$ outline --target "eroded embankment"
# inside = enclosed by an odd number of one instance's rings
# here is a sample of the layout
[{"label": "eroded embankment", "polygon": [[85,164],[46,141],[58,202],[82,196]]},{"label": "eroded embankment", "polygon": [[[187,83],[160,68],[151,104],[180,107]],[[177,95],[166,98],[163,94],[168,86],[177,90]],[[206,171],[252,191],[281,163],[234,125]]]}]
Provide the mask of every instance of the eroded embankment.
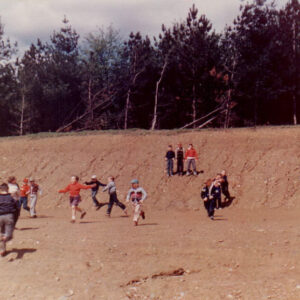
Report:
[{"label": "eroded embankment", "polygon": [[[131,179],[137,177],[149,194],[148,205],[160,209],[172,207],[183,209],[193,209],[202,206],[199,195],[200,189],[204,180],[213,176],[222,169],[227,169],[232,194],[236,197],[232,206],[255,208],[260,206],[275,207],[284,206],[291,207],[298,206],[300,197],[299,177],[300,163],[300,127],[279,128],[241,129],[222,131],[207,130],[205,131],[176,133],[171,131],[150,133],[140,132],[128,132],[124,134],[103,133],[98,135],[64,136],[44,138],[30,138],[0,139],[0,180],[5,181],[9,175],[15,175],[20,183],[24,176],[34,176],[43,189],[43,195],[40,199],[39,205],[45,208],[60,203],[67,205],[67,199],[56,192],[68,183],[70,175],[75,174],[79,175],[82,181],[89,179],[91,174],[97,174],[101,181],[106,182],[107,175],[115,175],[120,201],[124,198]],[[167,178],[165,174],[165,164],[164,157],[167,145],[171,144],[175,146],[180,141],[185,147],[192,142],[199,154],[198,170],[204,172],[195,177],[179,177]],[[84,198],[90,196],[85,190],[82,194]],[[106,199],[106,194],[99,198]]]}]

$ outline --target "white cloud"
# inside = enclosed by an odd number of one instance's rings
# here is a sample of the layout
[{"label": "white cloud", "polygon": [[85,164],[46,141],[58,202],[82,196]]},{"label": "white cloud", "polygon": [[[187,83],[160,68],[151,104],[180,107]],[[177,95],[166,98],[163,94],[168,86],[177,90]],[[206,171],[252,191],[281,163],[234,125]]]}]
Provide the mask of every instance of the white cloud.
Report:
[{"label": "white cloud", "polygon": [[[119,29],[124,36],[128,35],[132,31],[139,31],[144,35],[148,34],[150,36],[156,35],[160,32],[162,22],[168,26],[175,21],[179,21],[185,19],[189,9],[194,2],[200,14],[205,14],[212,22],[214,27],[217,31],[221,31],[226,24],[230,24],[237,15],[241,0],[0,0],[0,9],[1,21],[4,25],[5,33],[10,39],[19,43],[21,47],[27,47],[32,42],[36,42],[37,37],[46,41],[53,32],[61,27],[64,14],[69,19],[72,26],[82,37],[100,27],[113,24],[114,28]],[[279,5],[287,4],[287,0],[276,0]]]}]

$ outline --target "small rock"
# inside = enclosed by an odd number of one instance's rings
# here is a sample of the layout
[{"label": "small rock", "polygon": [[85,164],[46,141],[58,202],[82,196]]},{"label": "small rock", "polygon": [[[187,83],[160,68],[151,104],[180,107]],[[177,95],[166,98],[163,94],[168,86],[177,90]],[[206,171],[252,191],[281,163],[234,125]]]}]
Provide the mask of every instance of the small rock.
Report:
[{"label": "small rock", "polygon": [[57,277],[55,279],[57,282],[61,280],[59,279],[61,278]]},{"label": "small rock", "polygon": [[235,297],[231,294],[228,294],[227,297],[229,299],[233,299]]},{"label": "small rock", "polygon": [[299,283],[296,287],[296,289],[300,289],[300,285]]}]

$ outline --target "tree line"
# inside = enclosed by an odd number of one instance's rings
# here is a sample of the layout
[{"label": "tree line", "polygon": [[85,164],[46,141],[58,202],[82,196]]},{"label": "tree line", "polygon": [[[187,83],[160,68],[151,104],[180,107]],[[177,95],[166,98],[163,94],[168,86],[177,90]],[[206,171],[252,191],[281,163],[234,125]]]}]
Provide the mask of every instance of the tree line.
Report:
[{"label": "tree line", "polygon": [[17,45],[4,38],[3,24],[0,25],[0,136],[19,135],[49,131],[69,131],[141,128],[154,130],[159,129],[218,127],[234,127],[281,124],[297,124],[300,117],[299,90],[299,40],[300,5],[298,0],[290,0],[284,7],[280,9],[264,0],[255,0],[241,5],[239,13],[230,26],[227,25],[221,33],[217,33],[205,15],[201,15],[195,5],[191,7],[185,20],[169,26],[162,25],[161,32],[155,37],[143,36],[140,32],[132,33],[125,39],[120,36],[119,31],[110,26],[89,34],[82,40],[65,17],[61,29],[53,32],[48,42],[43,42],[38,38],[19,58]]}]

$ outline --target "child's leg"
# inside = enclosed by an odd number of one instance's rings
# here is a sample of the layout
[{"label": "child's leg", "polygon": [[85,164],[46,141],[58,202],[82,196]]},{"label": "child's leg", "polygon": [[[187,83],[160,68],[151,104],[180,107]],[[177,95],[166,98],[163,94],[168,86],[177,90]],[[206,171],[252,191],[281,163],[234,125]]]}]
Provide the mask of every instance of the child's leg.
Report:
[{"label": "child's leg", "polygon": [[36,211],[35,209],[37,200],[37,196],[36,194],[32,194],[30,197],[30,213],[31,217],[35,217],[36,215]]},{"label": "child's leg", "polygon": [[191,160],[190,158],[187,162],[187,175],[189,175],[191,171]]},{"label": "child's leg", "polygon": [[134,207],[134,215],[133,219],[134,225],[137,225],[138,223],[139,218],[141,211],[141,206],[140,204],[136,204]]},{"label": "child's leg", "polygon": [[72,214],[72,221],[75,221],[76,217],[76,207],[75,206],[71,206]]},{"label": "child's leg", "polygon": [[23,209],[27,210],[28,212],[30,209],[28,206],[28,197],[24,197],[23,200]]},{"label": "child's leg", "polygon": [[93,202],[96,207],[100,206],[100,204],[97,199],[96,197],[97,191],[92,191],[92,198]]},{"label": "child's leg", "polygon": [[194,175],[197,175],[196,166],[196,164],[195,159],[192,159],[191,162],[193,170]]},{"label": "child's leg", "polygon": [[107,210],[106,215],[109,216],[110,216],[112,208],[113,205],[115,201],[114,196],[114,194],[111,194],[109,198],[109,201]]}]

